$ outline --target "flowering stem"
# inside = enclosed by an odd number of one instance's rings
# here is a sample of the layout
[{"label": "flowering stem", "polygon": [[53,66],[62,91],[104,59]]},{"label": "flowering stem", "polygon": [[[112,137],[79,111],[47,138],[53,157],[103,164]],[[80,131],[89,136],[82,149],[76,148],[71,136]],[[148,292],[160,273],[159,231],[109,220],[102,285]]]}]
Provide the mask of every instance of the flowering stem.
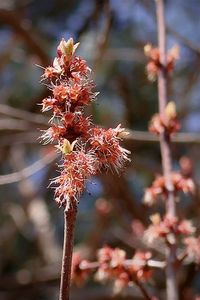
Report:
[{"label": "flowering stem", "polygon": [[63,250],[62,267],[61,272],[60,291],[59,300],[69,300],[70,281],[71,277],[72,251],[73,253],[74,232],[76,216],[77,212],[77,208],[75,205],[71,205],[70,209],[68,210],[64,210],[64,237]]},{"label": "flowering stem", "polygon": [[[167,104],[167,75],[166,64],[167,60],[166,49],[166,40],[164,8],[164,0],[155,0],[156,4],[157,16],[158,38],[160,57],[161,67],[158,76],[158,90],[159,106],[159,110],[160,114],[164,114],[165,109]],[[162,162],[163,171],[165,179],[167,192],[168,192],[168,198],[166,204],[166,214],[171,217],[176,217],[176,207],[175,203],[174,190],[171,177],[172,165],[172,161],[170,145],[170,136],[165,131],[160,134],[160,143]],[[176,259],[176,243],[168,247],[166,257],[166,282],[167,300],[178,300],[178,290],[177,285],[175,265]]]}]

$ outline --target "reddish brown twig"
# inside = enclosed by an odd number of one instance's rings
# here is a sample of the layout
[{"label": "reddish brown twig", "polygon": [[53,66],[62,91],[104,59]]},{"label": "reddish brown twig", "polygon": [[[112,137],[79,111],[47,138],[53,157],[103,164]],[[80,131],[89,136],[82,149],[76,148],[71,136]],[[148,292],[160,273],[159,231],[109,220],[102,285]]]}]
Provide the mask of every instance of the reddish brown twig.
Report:
[{"label": "reddish brown twig", "polygon": [[70,283],[71,275],[72,251],[73,253],[74,232],[77,209],[76,205],[72,205],[68,211],[66,209],[64,212],[64,235],[63,252],[62,265],[61,274],[60,291],[59,300],[68,300],[69,298]]},{"label": "reddish brown twig", "polygon": [[[161,67],[158,74],[158,91],[159,105],[159,109],[160,115],[164,113],[167,103],[167,77],[166,62],[167,58],[166,49],[166,38],[165,27],[164,4],[164,0],[155,0],[156,4],[157,15],[158,37],[159,50],[160,54],[160,59]],[[163,171],[166,183],[166,187],[168,192],[168,196],[166,204],[166,213],[171,217],[176,217],[176,209],[174,195],[174,189],[171,178],[172,164],[171,152],[170,145],[170,136],[165,131],[160,134],[160,143],[162,162]],[[176,243],[168,247],[166,257],[166,282],[167,300],[178,300],[178,290],[177,286],[175,265],[176,259]]]},{"label": "reddish brown twig", "polygon": [[139,280],[135,279],[133,281],[139,289],[145,300],[151,300],[152,299],[149,295],[147,291]]}]

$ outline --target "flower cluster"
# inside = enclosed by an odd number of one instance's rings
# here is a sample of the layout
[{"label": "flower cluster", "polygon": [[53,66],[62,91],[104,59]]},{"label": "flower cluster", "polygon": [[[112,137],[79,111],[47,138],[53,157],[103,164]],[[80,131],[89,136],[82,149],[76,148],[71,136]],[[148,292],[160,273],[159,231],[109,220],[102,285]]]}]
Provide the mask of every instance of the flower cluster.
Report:
[{"label": "flower cluster", "polygon": [[114,281],[114,292],[120,292],[124,288],[139,280],[146,281],[151,277],[152,273],[148,266],[148,262],[151,257],[151,252],[144,252],[140,251],[136,252],[132,259],[126,259],[126,253],[122,249],[106,246],[98,250],[97,257],[97,262],[90,262],[85,260],[81,260],[79,255],[75,255],[73,261],[73,265],[72,276],[73,280],[76,284],[83,283],[91,273],[92,270],[95,271],[95,277],[97,281],[104,282],[110,280]]},{"label": "flower cluster", "polygon": [[[145,190],[144,199],[144,203],[145,203],[150,206],[154,204],[158,198],[166,198],[168,194],[168,191],[166,185],[164,176],[157,176],[157,177],[153,182],[151,186]],[[173,187],[174,193],[176,196],[177,192],[190,193],[194,193],[195,189],[195,185],[192,179],[188,177],[183,176],[182,174],[177,172],[173,172],[171,176]]]},{"label": "flower cluster", "polygon": [[178,46],[174,46],[173,48],[169,50],[167,57],[167,59],[166,66],[163,66],[160,61],[160,53],[158,48],[154,48],[151,44],[147,44],[146,46],[145,44],[144,51],[145,55],[149,58],[149,61],[146,67],[147,74],[150,81],[154,81],[157,77],[158,73],[161,68],[164,68],[166,71],[168,73],[172,71],[173,71],[175,62],[179,57],[179,48]]},{"label": "flower cluster", "polygon": [[124,129],[119,125],[114,129],[104,129],[93,125],[91,118],[85,116],[83,108],[95,100],[97,94],[94,90],[95,85],[91,77],[91,71],[84,60],[74,54],[79,44],[75,44],[72,38],[67,41],[62,39],[57,49],[57,56],[54,60],[52,66],[45,68],[41,79],[47,81],[47,85],[52,92],[52,96],[42,100],[42,112],[52,110],[52,115],[50,121],[51,126],[43,132],[42,138],[45,144],[50,143],[54,143],[57,149],[61,152],[63,161],[60,167],[60,175],[51,182],[55,189],[55,198],[58,205],[64,207],[67,211],[72,203],[77,203],[84,189],[85,185],[87,179],[105,169],[110,169],[119,172],[129,160],[128,155],[129,151],[120,146],[120,142],[126,133]]},{"label": "flower cluster", "polygon": [[92,269],[89,262],[87,260],[83,260],[81,257],[80,253],[76,252],[78,253],[73,253],[72,264],[72,268],[71,272],[72,274],[72,278],[71,278],[74,283],[78,286],[82,285],[88,278],[92,270]]},{"label": "flower cluster", "polygon": [[150,122],[149,129],[149,131],[156,134],[160,134],[164,132],[168,134],[169,135],[176,132],[180,129],[180,124],[177,119],[176,107],[174,101],[173,103],[172,101],[168,103],[163,114],[155,114],[152,118]]},{"label": "flower cluster", "polygon": [[185,236],[193,234],[195,232],[195,228],[192,225],[190,221],[184,220],[180,220],[177,218],[166,215],[165,215],[162,220],[160,216],[158,213],[153,215],[150,218],[152,223],[148,228],[145,233],[146,239],[150,244],[159,238],[163,238],[167,242],[171,244],[175,243],[175,241],[174,236],[183,235]]},{"label": "flower cluster", "polygon": [[200,246],[200,237],[187,237],[184,239],[184,243],[186,247],[187,255],[193,259],[197,264],[200,264],[200,250],[199,252]]}]

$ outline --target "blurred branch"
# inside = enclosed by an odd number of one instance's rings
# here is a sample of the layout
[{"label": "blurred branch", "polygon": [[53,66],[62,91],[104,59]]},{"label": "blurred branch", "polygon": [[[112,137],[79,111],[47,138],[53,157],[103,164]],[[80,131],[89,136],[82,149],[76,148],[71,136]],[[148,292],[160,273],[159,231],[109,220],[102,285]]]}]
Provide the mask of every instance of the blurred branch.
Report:
[{"label": "blurred branch", "polygon": [[133,200],[133,195],[130,194],[128,183],[125,177],[121,175],[121,178],[117,175],[112,174],[106,175],[108,174],[103,174],[101,177],[102,181],[104,185],[107,198],[110,199],[113,203],[113,207],[115,208],[119,215],[122,220],[124,220],[124,223],[129,225],[130,220],[132,220],[132,218],[137,218],[141,220],[145,223],[146,219],[146,213],[143,209],[140,203],[136,203],[138,202]]},{"label": "blurred branch", "polygon": [[[180,41],[187,47],[194,51],[199,57],[200,54],[200,46],[197,45],[190,40],[186,38],[186,37],[179,33],[173,28],[168,25],[166,25],[166,32],[171,34],[172,35]],[[153,18],[156,22],[156,17],[154,11],[154,7],[150,4],[152,4],[151,2],[147,0],[148,1],[137,1],[141,4],[142,4],[145,9]]]},{"label": "blurred branch", "polygon": [[41,135],[39,131],[32,131],[34,132],[29,131],[28,132],[8,134],[4,135],[1,135],[0,142],[0,147],[6,146],[9,145],[14,145],[18,144],[29,143],[33,144],[36,143],[38,144],[38,139]]},{"label": "blurred branch", "polygon": [[40,58],[40,60],[43,65],[48,65],[49,63],[49,58],[48,56],[41,45],[41,42],[35,37],[33,33],[29,27],[25,25],[25,22],[18,16],[16,12],[4,9],[0,9],[0,23],[6,24],[12,28],[17,34],[21,36],[21,37],[25,42],[30,51],[35,54]]},{"label": "blurred branch", "polygon": [[[33,241],[38,249],[40,254],[40,258],[47,264],[59,261],[60,253],[60,249],[55,238],[54,231],[54,227],[51,223],[50,215],[47,204],[43,198],[39,195],[39,191],[38,187],[31,178],[23,177],[21,181],[18,183],[17,187],[20,194],[20,203],[25,213],[26,218],[31,221],[33,227],[34,237]],[[25,163],[24,156],[24,150],[25,150],[23,146],[19,146],[12,149],[10,161],[15,169],[22,169]],[[13,212],[13,219],[17,218],[15,212]],[[21,215],[19,218],[21,222]],[[39,188],[42,188],[41,184]]]},{"label": "blurred branch", "polygon": [[[129,141],[133,141],[132,140],[140,142],[159,142],[159,137],[156,136],[148,132],[144,131],[134,131],[127,129],[129,132],[130,134],[125,138]],[[183,144],[188,143],[196,144],[200,144],[200,134],[198,133],[187,133],[181,132],[183,133],[178,133],[172,136],[172,142],[177,143]]]},{"label": "blurred branch", "polygon": [[0,130],[11,130],[16,131],[14,130],[21,131],[29,130],[31,129],[30,124],[29,125],[26,121],[13,119],[11,118],[7,119],[9,118],[4,118],[0,120]]},{"label": "blurred branch", "polygon": [[[18,133],[2,135],[0,141],[0,146],[13,145],[11,144],[33,143],[38,143],[38,140],[37,140],[40,135],[39,131],[34,131],[30,132]],[[156,136],[148,132],[144,131],[131,130],[127,129],[129,133],[129,135],[124,139],[128,142],[148,143],[153,142],[159,142],[159,138]],[[179,144],[194,144],[199,145],[200,143],[200,134],[198,133],[187,133],[181,132],[183,133],[179,133],[175,134],[172,138],[172,142]],[[0,124],[0,130],[4,130],[11,128],[11,131],[12,130],[17,129],[17,127],[13,128],[16,123],[12,126],[12,128],[9,126],[6,127],[4,123],[2,129],[1,128],[1,121]],[[24,130],[27,129],[22,127],[24,126],[20,126],[20,130]],[[23,123],[20,124],[23,125]]]},{"label": "blurred branch", "polygon": [[106,60],[114,60],[131,61],[135,61],[143,63],[144,61],[144,56],[142,52],[136,49],[128,48],[108,48],[105,52],[103,56],[103,59]]},{"label": "blurred branch", "polygon": [[[59,278],[58,264],[53,264],[53,265],[41,268],[38,268],[37,272],[32,272],[26,269],[23,269],[17,272],[15,276],[1,277],[0,280],[0,287],[1,291],[6,291],[13,292],[24,289],[30,289],[49,284],[52,286],[52,284],[58,284]],[[83,287],[81,290],[72,288],[71,297],[72,300],[80,300],[84,299],[91,300],[113,300],[113,290],[112,286],[88,286],[90,287],[85,286],[83,290]],[[136,287],[131,287],[126,290],[126,296],[121,297],[118,295],[117,299],[131,300],[132,299],[139,300],[143,299],[139,293],[135,288]]]},{"label": "blurred branch", "polygon": [[18,182],[25,178],[29,177],[34,174],[40,170],[44,168],[49,164],[53,162],[57,157],[58,155],[54,152],[50,152],[52,153],[49,153],[31,165],[17,172],[12,173],[5,175],[0,175],[0,185],[10,184],[16,182]]},{"label": "blurred branch", "polygon": [[145,250],[149,249],[156,252],[164,257],[165,251],[165,245],[159,241],[157,241],[151,244],[147,244],[143,236],[138,237],[133,233],[129,233],[120,227],[116,227],[112,229],[111,233],[116,239],[132,249],[145,249]]},{"label": "blurred branch", "polygon": [[91,12],[91,14],[87,16],[87,17],[84,21],[82,25],[77,32],[77,36],[78,38],[87,30],[90,25],[92,21],[94,21],[96,22],[99,17],[100,14],[103,8],[104,4],[107,0],[96,0],[95,3],[94,8]]},{"label": "blurred branch", "polygon": [[105,13],[103,27],[102,25],[102,30],[98,37],[97,42],[97,44],[95,48],[94,67],[93,68],[94,73],[96,73],[101,63],[103,57],[106,50],[110,33],[112,26],[113,19],[113,15],[111,9],[109,1],[105,1],[104,6],[104,11]]},{"label": "blurred branch", "polygon": [[187,47],[189,48],[199,56],[200,54],[200,47],[192,42],[192,41],[188,39],[176,31],[172,28],[168,26],[167,27],[167,32],[169,32],[171,34],[180,41]]},{"label": "blurred branch", "polygon": [[16,118],[25,120],[26,121],[33,123],[35,123],[44,125],[44,124],[46,125],[48,121],[48,118],[46,118],[43,116],[39,114],[33,113],[20,109],[15,108],[8,105],[2,104],[0,104],[0,114],[2,114]]}]

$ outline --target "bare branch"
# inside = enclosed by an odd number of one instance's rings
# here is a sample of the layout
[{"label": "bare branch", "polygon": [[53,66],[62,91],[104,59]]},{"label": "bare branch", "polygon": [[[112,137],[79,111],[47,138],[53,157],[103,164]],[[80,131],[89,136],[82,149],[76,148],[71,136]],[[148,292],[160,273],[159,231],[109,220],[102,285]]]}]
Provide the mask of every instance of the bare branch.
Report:
[{"label": "bare branch", "polygon": [[11,117],[20,119],[33,123],[41,124],[44,125],[44,124],[46,125],[48,121],[48,119],[43,116],[39,114],[33,113],[23,110],[15,108],[12,107],[4,104],[0,104],[0,113]]},{"label": "bare branch", "polygon": [[8,25],[18,34],[23,38],[29,48],[30,51],[35,53],[40,58],[41,62],[44,66],[49,64],[49,60],[48,56],[41,45],[41,44],[35,36],[34,38],[33,32],[31,32],[30,28],[26,27],[19,17],[16,12],[4,9],[0,9],[0,22]]},{"label": "bare branch", "polygon": [[12,173],[5,175],[0,175],[0,185],[10,184],[13,183],[18,182],[23,179],[29,177],[47,166],[47,165],[51,163],[56,159],[58,155],[55,152],[51,153],[53,152],[49,153],[48,154],[37,161],[35,162],[31,165],[17,172]]},{"label": "bare branch", "polygon": [[[166,66],[167,62],[166,43],[165,13],[164,0],[155,0],[156,6],[157,19],[158,37],[158,42],[160,55],[160,59],[161,67],[158,74],[158,89],[159,111],[160,115],[164,114],[166,106],[168,101],[167,88],[167,73]],[[160,134],[160,146],[161,152],[163,173],[165,178],[166,187],[168,194],[166,204],[166,214],[171,217],[176,217],[176,208],[174,192],[174,188],[171,177],[172,167],[172,158],[170,144],[170,135],[165,131]],[[176,243],[170,247],[168,247],[166,254],[166,291],[168,300],[178,300],[178,290],[177,283],[175,266],[176,258]]]}]

